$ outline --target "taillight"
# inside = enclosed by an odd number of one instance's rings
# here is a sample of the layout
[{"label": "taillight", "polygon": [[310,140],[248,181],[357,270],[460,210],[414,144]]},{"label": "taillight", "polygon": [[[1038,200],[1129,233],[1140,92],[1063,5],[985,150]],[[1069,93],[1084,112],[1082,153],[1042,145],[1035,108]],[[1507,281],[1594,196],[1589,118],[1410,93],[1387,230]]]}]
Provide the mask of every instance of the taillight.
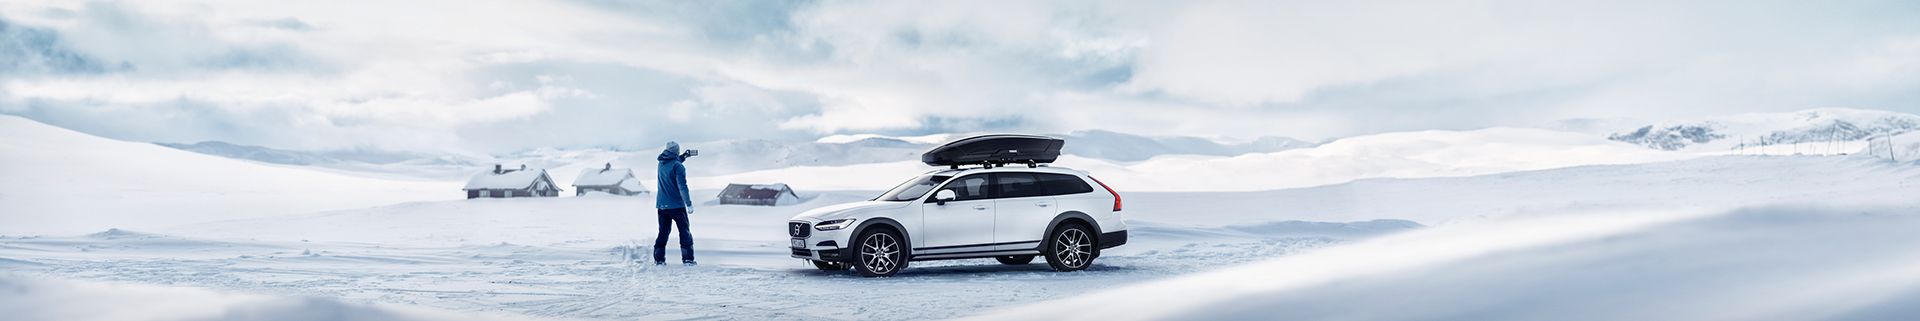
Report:
[{"label": "taillight", "polygon": [[1122,199],[1120,195],[1111,188],[1096,178],[1089,176],[1087,177],[1093,180],[1114,197],[1112,211],[1117,212],[1122,211]]}]

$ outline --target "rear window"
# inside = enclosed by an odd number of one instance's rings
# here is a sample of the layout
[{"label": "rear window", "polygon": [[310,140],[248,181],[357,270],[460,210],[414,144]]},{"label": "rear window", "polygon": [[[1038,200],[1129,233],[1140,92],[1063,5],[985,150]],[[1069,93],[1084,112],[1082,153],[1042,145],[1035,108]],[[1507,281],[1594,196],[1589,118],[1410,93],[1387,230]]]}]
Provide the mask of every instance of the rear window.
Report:
[{"label": "rear window", "polygon": [[995,175],[998,198],[1013,198],[1076,194],[1091,192],[1095,190],[1082,179],[1072,175],[1045,173],[996,173]]},{"label": "rear window", "polygon": [[1094,191],[1094,189],[1082,179],[1076,176],[1060,174],[1044,174],[1038,174],[1040,184],[1045,190],[1047,195],[1061,195],[1087,193]]}]

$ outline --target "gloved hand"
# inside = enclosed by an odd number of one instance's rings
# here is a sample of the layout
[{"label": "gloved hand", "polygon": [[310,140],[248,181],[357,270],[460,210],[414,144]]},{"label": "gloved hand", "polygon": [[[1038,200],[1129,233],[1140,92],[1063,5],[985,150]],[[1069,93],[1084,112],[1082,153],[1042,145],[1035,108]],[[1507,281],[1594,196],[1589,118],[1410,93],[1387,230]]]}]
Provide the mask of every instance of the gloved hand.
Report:
[{"label": "gloved hand", "polygon": [[686,214],[691,215],[696,211],[691,207],[686,207],[685,210]]}]

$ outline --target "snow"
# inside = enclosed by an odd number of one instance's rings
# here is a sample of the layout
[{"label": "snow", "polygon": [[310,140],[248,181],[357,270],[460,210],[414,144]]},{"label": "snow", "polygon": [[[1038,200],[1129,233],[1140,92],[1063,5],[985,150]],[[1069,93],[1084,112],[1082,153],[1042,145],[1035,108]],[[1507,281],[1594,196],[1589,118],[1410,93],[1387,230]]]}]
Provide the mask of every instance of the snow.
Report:
[{"label": "snow", "polygon": [[[402,303],[467,312],[507,312],[538,316],[598,319],[633,319],[654,317],[744,319],[909,319],[948,318],[974,313],[976,307],[1002,306],[1091,291],[1121,283],[1172,276],[1316,248],[1341,242],[1419,228],[1410,222],[1284,223],[1285,228],[1268,225],[1189,226],[1186,219],[1142,220],[1133,223],[1138,242],[1112,252],[1089,273],[1050,273],[1043,264],[1005,267],[989,260],[922,262],[893,279],[865,279],[846,273],[821,272],[786,256],[785,218],[809,208],[867,198],[878,192],[827,192],[796,207],[704,206],[692,215],[700,267],[635,265],[631,260],[646,260],[655,227],[650,198],[534,198],[427,202],[305,215],[202,224],[155,232],[115,231],[101,235],[0,238],[0,257],[19,258],[25,263],[0,269],[76,279],[208,287],[261,294],[339,298],[350,303]],[[709,193],[696,193],[696,201],[710,201]],[[1147,201],[1166,201],[1160,196],[1140,196]],[[873,293],[848,299],[844,293]]]},{"label": "snow", "polygon": [[917,136],[890,136],[874,134],[841,134],[839,135],[828,135],[815,140],[816,143],[831,144],[844,144],[873,139],[879,139],[894,140],[919,144],[937,145],[962,137],[958,134],[937,134]]},{"label": "snow", "polygon": [[8,275],[0,275],[0,311],[8,312],[7,319],[18,321],[59,321],[80,320],[103,321],[177,320],[235,321],[250,320],[422,320],[538,320],[531,317],[458,313],[388,304],[351,304],[328,298],[314,297],[299,298],[227,293],[194,288],[180,288],[143,285],[72,281]]},{"label": "snow", "polygon": [[1838,108],[1820,108],[1792,112],[1754,113],[1712,117],[1680,122],[1660,122],[1609,135],[1611,139],[1638,144],[1657,149],[1702,152],[1757,154],[1840,154],[1858,150],[1868,136],[1876,136],[1888,133],[1897,134],[1920,129],[1920,115],[1885,111]]},{"label": "snow", "polygon": [[456,199],[463,197],[454,184],[367,178],[223,158],[177,150],[151,144],[117,141],[79,133],[15,116],[0,115],[0,176],[7,180],[0,187],[0,235],[32,233],[73,234],[103,231],[109,228],[151,228],[225,219],[257,217],[365,207],[402,202]]},{"label": "snow", "polygon": [[1708,212],[1622,211],[1437,227],[1325,250],[995,312],[973,318],[981,320],[1235,320],[1248,319],[1357,320],[1649,320],[1871,320],[1912,318],[1920,309],[1912,300],[1920,297],[1920,272],[1911,268],[1920,262],[1920,216],[1912,203],[1882,207],[1773,206]]},{"label": "snow", "polygon": [[547,172],[543,169],[537,168],[525,168],[521,169],[509,169],[498,172],[489,170],[475,174],[467,183],[464,188],[469,190],[486,189],[522,189],[530,187],[541,178],[547,176]]},{"label": "snow", "polygon": [[650,190],[644,186],[639,179],[635,178],[636,179],[629,179],[620,181],[619,187],[621,187],[629,191],[636,192],[647,192]]},{"label": "snow", "polygon": [[647,191],[643,188],[635,189],[640,186],[635,181],[639,180],[634,175],[631,169],[627,168],[604,168],[584,168],[580,170],[580,173],[571,184],[573,186],[613,186],[617,184],[625,186],[632,191]]},{"label": "snow", "polygon": [[[211,155],[276,164],[294,165],[352,176],[438,180],[465,180],[480,168],[498,164],[524,164],[548,169],[550,173],[570,173],[587,168],[601,168],[609,162],[618,166],[645,167],[653,165],[659,150],[650,143],[643,147],[542,148],[500,155],[447,154],[443,155],[357,150],[325,151],[295,151],[217,142],[204,142],[193,144],[159,144],[164,146]],[[702,176],[734,174],[751,171],[774,170],[797,166],[840,166],[916,159],[927,149],[966,134],[940,134],[900,137],[866,134],[827,136],[819,140],[799,142],[763,139],[739,139],[686,143],[686,147],[703,151],[694,161],[698,166],[689,168],[689,175]],[[1065,152],[1082,157],[1121,162],[1138,161],[1161,155],[1235,156],[1250,153],[1263,153],[1310,146],[1314,144],[1283,137],[1261,137],[1250,139],[1148,136],[1094,130],[1052,135],[1070,140]],[[569,185],[571,177],[552,177],[560,185]]]},{"label": "snow", "polygon": [[[631,319],[653,317],[744,319],[923,319],[959,317],[1046,300],[1081,297],[1134,284],[1247,270],[1281,279],[1244,279],[1244,287],[1294,289],[1333,285],[1467,284],[1448,289],[1504,290],[1489,275],[1526,275],[1537,284],[1487,295],[1495,297],[1534,297],[1557,281],[1599,279],[1593,283],[1633,283],[1604,269],[1572,269],[1570,265],[1496,265],[1485,271],[1411,282],[1431,266],[1478,271],[1475,258],[1520,251],[1509,259],[1589,253],[1555,248],[1561,244],[1590,244],[1604,255],[1614,243],[1646,237],[1687,239],[1693,229],[1706,240],[1741,237],[1748,220],[1687,226],[1731,214],[1736,207],[1769,208],[1778,204],[1878,204],[1920,193],[1920,168],[1864,158],[1723,156],[1662,163],[1590,166],[1454,178],[1374,179],[1308,188],[1250,192],[1126,192],[1131,243],[1105,253],[1092,270],[1075,273],[1048,272],[1043,265],[1005,266],[986,260],[919,262],[895,279],[873,279],[818,271],[785,255],[784,219],[806,209],[868,198],[878,191],[823,191],[800,205],[784,207],[704,206],[692,216],[700,267],[644,265],[655,227],[650,198],[530,198],[416,202],[368,208],[218,222],[139,232],[119,230],[89,235],[0,238],[0,270],[63,278],[205,287],[257,294],[338,298],[349,303],[400,303],[464,312],[496,312],[585,319]],[[1773,243],[1758,243],[1800,254],[1824,251],[1845,259],[1894,253],[1894,245],[1920,244],[1880,230],[1849,234],[1836,227],[1799,237],[1847,246],[1796,249]],[[1682,255],[1627,251],[1601,257],[1610,262],[1654,262],[1636,266],[1682,278],[1699,275],[1664,264],[1724,264],[1717,261],[1690,262]],[[1869,206],[1867,216],[1887,219],[1833,225],[1909,229],[1899,212]],[[1220,299],[1241,292],[1176,284],[1169,288],[1223,293],[1193,297]],[[1025,320],[1059,313],[1021,308],[1009,312]],[[1475,302],[1491,311],[1530,311],[1494,302]],[[1387,287],[1383,292],[1434,293],[1432,288]],[[1297,259],[1311,261],[1282,269],[1271,262]],[[711,202],[715,190],[700,190],[694,202]],[[1883,247],[1852,247],[1857,243],[1888,238]],[[1573,283],[1574,288],[1605,292],[1605,285]],[[1827,216],[1811,216],[1792,226],[1822,222]],[[1200,317],[1234,319],[1245,315],[1192,314]],[[1355,298],[1382,292],[1331,292]],[[1783,228],[1761,221],[1754,226],[1771,232]],[[1700,252],[1738,252],[1739,248],[1712,248]],[[1730,245],[1766,239],[1732,238]]]},{"label": "snow", "polygon": [[1920,131],[1896,135],[1876,137],[1862,143],[1863,147],[1856,152],[1862,157],[1900,162],[1920,162]]},{"label": "snow", "polygon": [[[574,319],[1167,319],[1905,319],[1918,313],[1909,303],[1919,299],[1920,227],[1920,166],[1857,154],[1848,157],[1711,155],[1659,151],[1578,133],[1520,128],[1392,133],[1349,138],[1310,147],[1236,156],[1160,156],[1134,163],[1065,156],[1059,165],[1089,171],[1125,195],[1130,244],[1106,251],[1089,271],[1056,274],[1040,263],[1010,267],[987,260],[917,262],[895,278],[867,279],[844,272],[823,272],[787,255],[785,221],[801,211],[864,199],[930,168],[916,162],[791,167],[691,177],[697,210],[691,217],[700,266],[648,265],[656,223],[651,197],[572,197],[463,200],[456,181],[428,182],[381,179],[219,158],[142,144],[107,140],[0,116],[0,133],[12,139],[0,142],[1,175],[20,183],[0,191],[0,313],[26,320],[129,319],[429,319],[569,318]],[[713,196],[728,182],[786,182],[809,192],[797,205],[775,207],[716,205]],[[556,171],[606,167],[606,153],[549,150]],[[1920,152],[1920,136],[1895,136],[1897,149]]]},{"label": "snow", "polygon": [[[1348,138],[1313,147],[1229,157],[1180,155],[1155,157],[1138,163],[1120,163],[1074,156],[1063,156],[1053,165],[1087,171],[1120,191],[1253,191],[1328,185],[1370,178],[1454,177],[1590,165],[1647,163],[1688,159],[1700,155],[1658,151],[1578,133],[1522,128],[1495,128],[1466,131],[1428,131],[1379,134]],[[812,190],[827,189],[870,189],[876,186],[894,186],[906,178],[935,169],[913,160],[883,163],[825,167],[806,166],[694,178],[689,180],[702,187],[734,181],[783,181]]]}]

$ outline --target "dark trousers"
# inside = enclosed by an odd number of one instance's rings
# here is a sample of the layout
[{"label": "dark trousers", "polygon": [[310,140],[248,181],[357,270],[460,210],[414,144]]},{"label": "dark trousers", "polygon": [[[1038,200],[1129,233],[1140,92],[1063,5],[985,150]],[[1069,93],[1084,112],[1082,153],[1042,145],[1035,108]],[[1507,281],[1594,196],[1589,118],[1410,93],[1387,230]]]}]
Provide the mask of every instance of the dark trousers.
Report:
[{"label": "dark trousers", "polygon": [[676,208],[674,209],[658,209],[658,220],[659,232],[654,244],[653,255],[655,262],[665,262],[665,249],[670,231],[673,227],[677,227],[679,231],[679,243],[682,261],[694,261],[694,253],[692,237],[688,229],[688,216],[685,208]]}]

